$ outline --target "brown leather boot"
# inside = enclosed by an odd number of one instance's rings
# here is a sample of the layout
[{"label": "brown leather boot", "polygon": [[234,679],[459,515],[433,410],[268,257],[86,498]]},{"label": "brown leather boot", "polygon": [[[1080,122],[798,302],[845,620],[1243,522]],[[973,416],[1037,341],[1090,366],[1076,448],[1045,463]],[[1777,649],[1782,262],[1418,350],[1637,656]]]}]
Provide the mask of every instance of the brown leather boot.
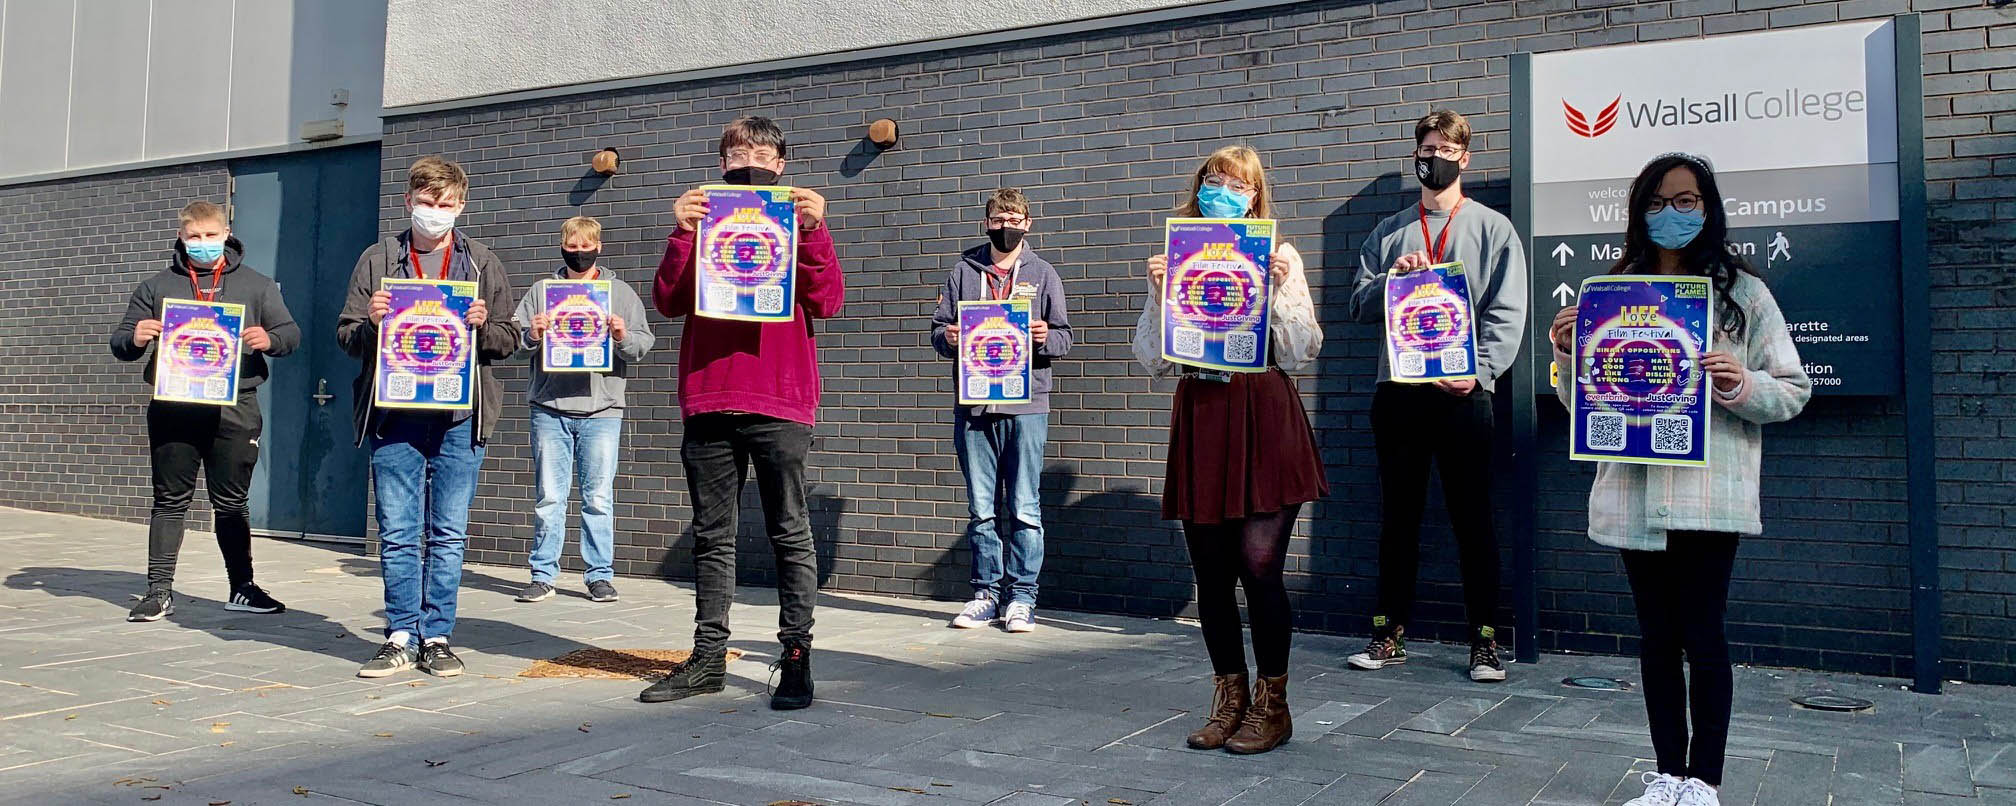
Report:
[{"label": "brown leather boot", "polygon": [[1263,676],[1256,681],[1252,702],[1236,733],[1225,742],[1225,750],[1237,754],[1254,754],[1267,752],[1288,741],[1292,734],[1292,723],[1285,692],[1287,676],[1269,678]]},{"label": "brown leather boot", "polygon": [[1238,728],[1248,709],[1247,674],[1241,673],[1228,675],[1214,675],[1215,690],[1211,714],[1205,726],[1188,736],[1187,743],[1191,748],[1213,750],[1223,747],[1228,739]]}]

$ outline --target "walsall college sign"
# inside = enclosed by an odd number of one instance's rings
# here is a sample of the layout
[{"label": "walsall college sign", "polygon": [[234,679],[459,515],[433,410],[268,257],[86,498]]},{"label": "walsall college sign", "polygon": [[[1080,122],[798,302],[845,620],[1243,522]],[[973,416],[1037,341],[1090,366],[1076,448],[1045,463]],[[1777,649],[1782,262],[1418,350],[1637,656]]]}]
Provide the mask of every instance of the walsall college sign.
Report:
[{"label": "walsall college sign", "polygon": [[[1817,393],[1886,395],[1899,391],[1898,109],[1894,23],[1882,21],[1535,55],[1530,58],[1525,118],[1530,146],[1529,260],[1533,266],[1532,333],[1542,333],[1584,278],[1606,272],[1621,255],[1630,181],[1652,157],[1681,150],[1707,156],[1715,167],[1729,221],[1731,248],[1764,275],[1779,302]],[[1541,367],[1547,365],[1545,338],[1531,339]]]}]

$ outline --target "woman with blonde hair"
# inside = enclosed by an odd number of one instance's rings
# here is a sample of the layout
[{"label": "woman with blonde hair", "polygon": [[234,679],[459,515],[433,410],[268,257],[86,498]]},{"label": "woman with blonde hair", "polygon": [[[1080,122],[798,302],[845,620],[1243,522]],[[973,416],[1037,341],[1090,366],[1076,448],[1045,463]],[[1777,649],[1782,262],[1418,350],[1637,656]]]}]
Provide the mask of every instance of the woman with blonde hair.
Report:
[{"label": "woman with blonde hair", "polygon": [[[1328,491],[1312,430],[1289,371],[1309,365],[1319,353],[1323,337],[1299,252],[1278,238],[1270,263],[1269,369],[1258,373],[1216,373],[1178,365],[1162,358],[1162,289],[1168,258],[1161,253],[1147,260],[1151,296],[1136,327],[1135,357],[1156,377],[1181,376],[1173,402],[1163,501],[1163,518],[1182,521],[1198,589],[1198,615],[1214,671],[1215,695],[1207,724],[1187,739],[1190,747],[1246,754],[1269,751],[1291,738],[1292,726],[1285,696],[1292,617],[1282,574],[1287,545],[1302,504],[1322,498]],[[1249,147],[1232,146],[1218,149],[1195,171],[1190,193],[1175,214],[1181,217],[1270,218],[1269,193],[1260,156]],[[1250,697],[1236,588],[1244,585],[1258,676]]]}]

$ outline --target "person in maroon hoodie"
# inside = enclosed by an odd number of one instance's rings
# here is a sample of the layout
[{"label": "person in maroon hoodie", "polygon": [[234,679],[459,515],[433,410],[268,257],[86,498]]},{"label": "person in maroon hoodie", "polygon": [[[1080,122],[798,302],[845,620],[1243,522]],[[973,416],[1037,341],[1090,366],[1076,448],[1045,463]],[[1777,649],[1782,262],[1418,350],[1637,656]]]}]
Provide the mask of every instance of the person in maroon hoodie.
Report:
[{"label": "person in maroon hoodie", "polygon": [[[844,301],[844,281],[825,216],[826,200],[812,189],[794,188],[798,232],[795,318],[787,322],[750,322],[695,316],[695,231],[707,212],[705,193],[696,189],[683,194],[674,205],[677,224],[655,278],[654,303],[667,318],[686,318],[679,356],[679,402],[685,426],[681,453],[693,508],[697,599],[695,645],[689,661],[639,695],[643,702],[667,702],[723,690],[730,609],[735,584],[737,509],[749,465],[754,465],[777,569],[782,653],[772,671],[782,668],[782,679],[772,694],[772,709],[805,709],[813,699],[809,657],[817,581],[814,545],[807,516],[805,466],[821,392],[813,320],[837,316]],[[719,143],[724,182],[736,185],[773,185],[785,169],[786,143],[782,130],[766,117],[743,117],[726,126]]]}]

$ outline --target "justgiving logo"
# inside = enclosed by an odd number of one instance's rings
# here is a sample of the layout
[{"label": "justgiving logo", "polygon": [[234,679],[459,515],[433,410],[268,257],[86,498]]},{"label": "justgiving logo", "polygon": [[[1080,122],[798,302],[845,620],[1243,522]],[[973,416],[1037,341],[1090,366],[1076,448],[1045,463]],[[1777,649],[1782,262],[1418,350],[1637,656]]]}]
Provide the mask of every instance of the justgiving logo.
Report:
[{"label": "justgiving logo", "polygon": [[1596,115],[1593,122],[1582,112],[1563,98],[1563,104],[1567,126],[1572,133],[1587,138],[1598,137],[1610,131],[1616,124],[1621,101],[1621,94]]}]

